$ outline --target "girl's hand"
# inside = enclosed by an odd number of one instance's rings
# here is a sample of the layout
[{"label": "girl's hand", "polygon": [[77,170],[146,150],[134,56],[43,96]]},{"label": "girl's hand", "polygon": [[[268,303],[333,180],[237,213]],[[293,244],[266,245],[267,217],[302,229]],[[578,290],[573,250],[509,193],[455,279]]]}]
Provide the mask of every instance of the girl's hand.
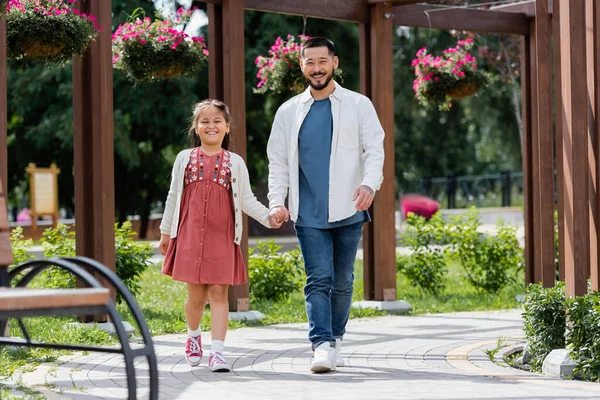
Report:
[{"label": "girl's hand", "polygon": [[290,212],[284,207],[280,206],[272,209],[269,215],[269,220],[271,227],[275,229],[280,228],[283,223],[288,221]]},{"label": "girl's hand", "polygon": [[161,238],[159,245],[159,248],[160,252],[163,256],[166,255],[170,241],[170,235],[163,234],[162,233]]}]

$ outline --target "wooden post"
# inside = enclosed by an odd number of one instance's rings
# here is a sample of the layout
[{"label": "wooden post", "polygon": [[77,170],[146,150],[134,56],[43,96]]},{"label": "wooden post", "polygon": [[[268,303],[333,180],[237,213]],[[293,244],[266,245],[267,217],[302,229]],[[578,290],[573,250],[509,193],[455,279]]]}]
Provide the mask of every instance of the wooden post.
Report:
[{"label": "wooden post", "polygon": [[555,132],[556,164],[558,204],[557,203],[558,223],[559,241],[558,245],[559,257],[559,281],[565,281],[565,241],[564,208],[565,197],[564,192],[564,180],[563,139],[562,135],[563,131],[562,95],[561,86],[561,62],[560,39],[560,22],[559,18],[560,12],[560,1],[553,1],[553,13],[552,17],[553,29],[553,51],[554,73],[554,107],[555,123],[554,128]]},{"label": "wooden post", "polygon": [[209,68],[209,98],[223,100],[223,43],[222,39],[223,33],[223,20],[222,9],[221,5],[207,4],[207,10],[209,22],[208,27],[208,49],[210,52],[208,70]]},{"label": "wooden post", "polygon": [[587,278],[589,273],[590,255],[589,231],[588,158],[587,108],[588,106],[586,80],[581,78],[586,76],[586,53],[584,44],[586,39],[585,1],[560,0],[560,38],[559,42],[561,54],[561,76],[562,106],[563,130],[562,134],[563,140],[564,199],[563,211],[565,230],[565,276],[567,295],[572,296],[580,295],[587,292]]},{"label": "wooden post", "polygon": [[536,1],[535,36],[536,83],[535,102],[537,108],[534,141],[534,171],[538,171],[534,178],[534,186],[536,190],[534,207],[538,208],[536,215],[540,218],[536,222],[536,229],[535,236],[539,245],[539,262],[537,270],[541,275],[535,279],[542,282],[544,287],[553,287],[555,280],[555,254],[554,231],[554,156],[553,121],[548,116],[552,115],[552,63],[551,42],[552,34],[551,17],[549,12],[547,0]]},{"label": "wooden post", "polygon": [[3,186],[6,193],[8,193],[8,175],[7,128],[7,60],[6,37],[6,21],[5,16],[0,15],[0,182]]},{"label": "wooden post", "polygon": [[523,171],[524,203],[525,260],[525,266],[526,284],[530,284],[535,282],[535,269],[536,255],[534,243],[534,221],[533,194],[534,190],[533,185],[533,177],[532,136],[532,107],[531,70],[532,66],[531,47],[531,43],[534,39],[530,36],[523,36],[521,44],[521,75],[522,97],[522,159]]},{"label": "wooden post", "polygon": [[[374,250],[375,246],[374,239],[374,223],[369,223],[364,225],[362,238],[363,262],[364,300],[373,300],[375,296],[374,277]],[[371,25],[367,23],[359,23],[359,41],[360,63],[360,92],[364,95],[372,99],[371,64]],[[370,206],[369,213],[373,216],[373,207]]]},{"label": "wooden post", "polygon": [[[227,45],[222,46],[223,96],[224,102],[229,106],[233,120],[231,132],[231,150],[246,160],[246,120],[244,50],[244,3],[236,0],[222,0],[222,43]],[[231,287],[229,293],[229,303],[231,311],[247,311],[249,307],[249,283]],[[241,246],[246,266],[248,265],[248,229],[244,229]],[[243,225],[247,227],[247,216],[244,215]],[[213,91],[218,92],[217,85]]]},{"label": "wooden post", "polygon": [[395,184],[394,161],[394,115],[393,50],[392,46],[393,34],[393,17],[391,3],[378,3],[370,6],[371,20],[370,38],[371,48],[371,80],[372,100],[385,133],[384,149],[385,153],[385,160],[383,169],[384,181],[374,200],[373,207],[373,232],[374,254],[373,258],[374,278],[374,300],[396,300],[396,277],[395,254],[396,242],[395,219]]},{"label": "wooden post", "polygon": [[73,65],[74,146],[75,209],[76,225],[76,254],[93,258],[115,271],[114,218],[115,209],[114,200],[114,143],[113,120],[113,93],[111,35],[112,25],[111,2],[97,0],[79,1],[77,6],[83,12],[96,16],[102,31],[83,57],[75,57]]},{"label": "wooden post", "polygon": [[588,127],[589,137],[588,145],[591,146],[589,163],[590,169],[590,251],[590,270],[591,290],[596,291],[600,290],[600,236],[598,232],[600,228],[600,186],[599,182],[600,174],[600,93],[598,86],[600,82],[600,71],[598,67],[600,63],[600,6],[597,1],[587,0],[586,5],[587,54],[588,86],[589,112],[588,116],[589,129]]}]

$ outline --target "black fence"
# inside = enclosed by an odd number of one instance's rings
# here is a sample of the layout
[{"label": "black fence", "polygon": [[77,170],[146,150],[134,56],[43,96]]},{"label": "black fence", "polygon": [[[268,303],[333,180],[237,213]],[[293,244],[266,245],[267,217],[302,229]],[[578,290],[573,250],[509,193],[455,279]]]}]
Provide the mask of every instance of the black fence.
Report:
[{"label": "black fence", "polygon": [[441,207],[450,209],[459,208],[467,208],[471,206],[484,207],[507,207],[523,205],[523,172],[512,172],[506,171],[501,173],[473,176],[455,176],[431,178],[422,178],[403,184],[401,188],[401,194],[418,193],[429,197],[439,202]]}]

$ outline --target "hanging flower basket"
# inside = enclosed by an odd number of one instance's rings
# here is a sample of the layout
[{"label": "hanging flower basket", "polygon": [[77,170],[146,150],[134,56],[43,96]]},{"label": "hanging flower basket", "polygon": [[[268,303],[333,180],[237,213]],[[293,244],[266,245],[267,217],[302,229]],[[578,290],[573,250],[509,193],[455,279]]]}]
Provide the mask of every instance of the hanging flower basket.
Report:
[{"label": "hanging flower basket", "polygon": [[445,50],[442,56],[434,56],[427,53],[426,48],[419,49],[411,66],[415,69],[416,80],[414,80],[413,87],[417,99],[423,106],[437,106],[440,110],[447,111],[451,108],[453,99],[459,100],[473,95],[489,84],[489,79],[485,74],[477,69],[476,59],[469,52],[474,42],[470,39],[459,41],[457,46]]},{"label": "hanging flower basket", "polygon": [[130,79],[137,83],[149,83],[164,79],[170,79],[185,75],[192,75],[206,65],[209,54],[203,37],[191,37],[178,27],[188,23],[196,8],[189,10],[180,8],[174,18],[154,21],[147,17],[142,19],[137,18],[118,27],[112,37],[113,63],[115,68],[123,70]]},{"label": "hanging flower basket", "polygon": [[[290,91],[297,93],[303,92],[306,88],[306,80],[300,68],[301,48],[302,44],[311,37],[304,35],[298,35],[298,39],[288,33],[286,42],[280,37],[277,38],[274,44],[268,52],[268,56],[258,56],[255,61],[258,70],[257,77],[259,81],[253,92],[263,94],[268,92],[277,93],[282,93]],[[342,83],[343,75],[342,69],[335,69],[334,78]]]},{"label": "hanging flower basket", "polygon": [[46,66],[65,63],[69,61],[76,55],[83,55],[91,42],[97,37],[99,30],[95,17],[78,11],[72,8],[76,0],[9,0],[6,4],[7,38],[7,48],[8,58],[25,65],[42,65]]}]

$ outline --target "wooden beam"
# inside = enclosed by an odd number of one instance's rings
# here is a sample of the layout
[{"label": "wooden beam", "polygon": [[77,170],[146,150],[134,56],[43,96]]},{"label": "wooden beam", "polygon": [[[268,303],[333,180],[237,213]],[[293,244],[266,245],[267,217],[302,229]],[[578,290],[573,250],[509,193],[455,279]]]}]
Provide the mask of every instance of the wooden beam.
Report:
[{"label": "wooden beam", "polygon": [[[364,300],[373,300],[375,296],[374,275],[374,256],[375,252],[374,231],[374,223],[369,223],[364,225],[363,230],[362,246],[363,252],[363,272]],[[360,64],[360,92],[364,95],[372,99],[371,62],[371,24],[367,24],[359,23],[359,42]],[[368,212],[373,216],[373,207],[371,207]]]},{"label": "wooden beam", "polygon": [[76,254],[88,257],[99,261],[115,272],[114,218],[115,214],[114,197],[114,152],[113,107],[112,53],[111,45],[112,13],[110,2],[96,0],[92,1],[80,1],[76,4],[82,12],[96,16],[102,30],[83,57],[75,57],[73,65],[74,155],[76,237]]},{"label": "wooden beam", "polygon": [[208,20],[208,49],[210,53],[208,67],[209,71],[209,98],[223,100],[223,24],[222,7],[218,5],[210,4],[207,6]]},{"label": "wooden beam", "polygon": [[[536,0],[527,0],[522,2],[508,3],[490,7],[490,11],[506,12],[511,13],[519,13],[524,14],[528,17],[531,18],[535,17],[536,13]],[[548,7],[550,8],[549,12],[552,12],[552,7]]]},{"label": "wooden beam", "polygon": [[[5,16],[0,15],[0,182],[8,194],[8,175],[7,128],[7,65],[6,32],[6,21]],[[0,212],[4,212],[4,210],[0,210]]]},{"label": "wooden beam", "polygon": [[586,52],[581,44],[586,41],[585,10],[585,3],[581,1],[560,0],[560,37],[558,43],[561,48],[561,77],[563,125],[563,158],[565,197],[564,211],[565,237],[565,278],[567,295],[572,296],[582,295],[587,292],[587,282],[590,260],[588,192],[588,158],[587,106],[588,107],[586,80],[580,78],[586,75]]},{"label": "wooden beam", "polygon": [[[227,44],[222,47],[223,69],[223,100],[229,107],[233,120],[231,130],[231,150],[246,160],[246,116],[245,87],[244,27],[244,7],[243,2],[236,0],[223,0],[222,11],[222,43]],[[231,311],[247,311],[249,307],[249,283],[229,288],[229,302]],[[248,229],[244,229],[241,244],[242,251],[247,269],[248,263]],[[247,227],[247,216],[244,215],[243,225]]]},{"label": "wooden beam", "polygon": [[600,63],[600,6],[597,1],[587,0],[586,5],[587,56],[588,84],[588,98],[590,102],[590,107],[588,112],[589,134],[588,146],[591,146],[589,166],[590,166],[590,247],[591,251],[590,258],[590,270],[591,290],[600,291],[600,163],[600,92],[599,88],[600,80],[600,71],[598,67]]},{"label": "wooden beam", "polygon": [[396,300],[396,278],[395,255],[396,242],[395,217],[394,130],[394,94],[393,71],[393,21],[391,17],[391,5],[380,3],[370,7],[371,25],[370,34],[371,64],[371,80],[372,100],[385,133],[384,145],[385,157],[383,172],[384,178],[382,186],[375,197],[373,207],[374,279],[374,300]]},{"label": "wooden beam", "polygon": [[561,51],[559,43],[560,37],[559,9],[560,3],[558,0],[553,3],[553,13],[552,17],[553,29],[553,51],[554,73],[554,107],[555,123],[554,127],[555,135],[557,182],[558,205],[557,203],[559,243],[558,241],[559,264],[559,274],[558,279],[564,282],[565,278],[565,233],[564,216],[565,192],[564,181],[565,175],[563,155],[563,123],[561,82]]},{"label": "wooden beam", "polygon": [[363,23],[368,22],[368,15],[367,4],[365,0],[277,0],[244,0],[244,7],[247,9],[265,12],[291,14],[310,17],[330,19],[344,20]]},{"label": "wooden beam", "polygon": [[555,280],[555,253],[554,230],[554,157],[553,120],[547,116],[552,115],[552,95],[553,91],[551,42],[552,34],[551,16],[548,11],[548,4],[546,0],[536,2],[535,31],[536,44],[535,48],[536,52],[535,57],[537,69],[536,99],[537,109],[537,136],[537,143],[532,144],[538,148],[537,154],[538,174],[534,179],[539,179],[538,200],[534,206],[539,208],[539,219],[536,224],[540,237],[539,245],[541,281],[545,287],[553,287]]},{"label": "wooden beam", "polygon": [[407,6],[397,6],[393,8],[394,20],[395,25],[425,28],[467,30],[490,33],[497,33],[525,35],[529,34],[529,25],[527,16],[525,14],[513,13],[458,7],[436,7],[425,5],[411,5]]},{"label": "wooden beam", "polygon": [[542,241],[540,220],[541,222],[540,195],[541,197],[540,174],[539,169],[540,165],[539,161],[540,157],[538,144],[539,140],[539,133],[538,124],[539,118],[538,114],[537,75],[537,33],[534,19],[530,23],[530,51],[529,86],[531,92],[529,98],[530,103],[531,143],[531,178],[532,198],[531,203],[533,219],[533,248],[535,252],[533,266],[533,282],[536,283],[542,282],[542,272],[541,251]]},{"label": "wooden beam", "polygon": [[525,272],[526,284],[535,283],[534,274],[535,257],[534,236],[534,219],[533,196],[532,169],[533,164],[532,155],[532,132],[531,75],[532,60],[531,53],[531,41],[535,39],[529,36],[525,36],[521,38],[521,64],[522,112],[522,153],[524,200],[524,225],[525,247]]}]

